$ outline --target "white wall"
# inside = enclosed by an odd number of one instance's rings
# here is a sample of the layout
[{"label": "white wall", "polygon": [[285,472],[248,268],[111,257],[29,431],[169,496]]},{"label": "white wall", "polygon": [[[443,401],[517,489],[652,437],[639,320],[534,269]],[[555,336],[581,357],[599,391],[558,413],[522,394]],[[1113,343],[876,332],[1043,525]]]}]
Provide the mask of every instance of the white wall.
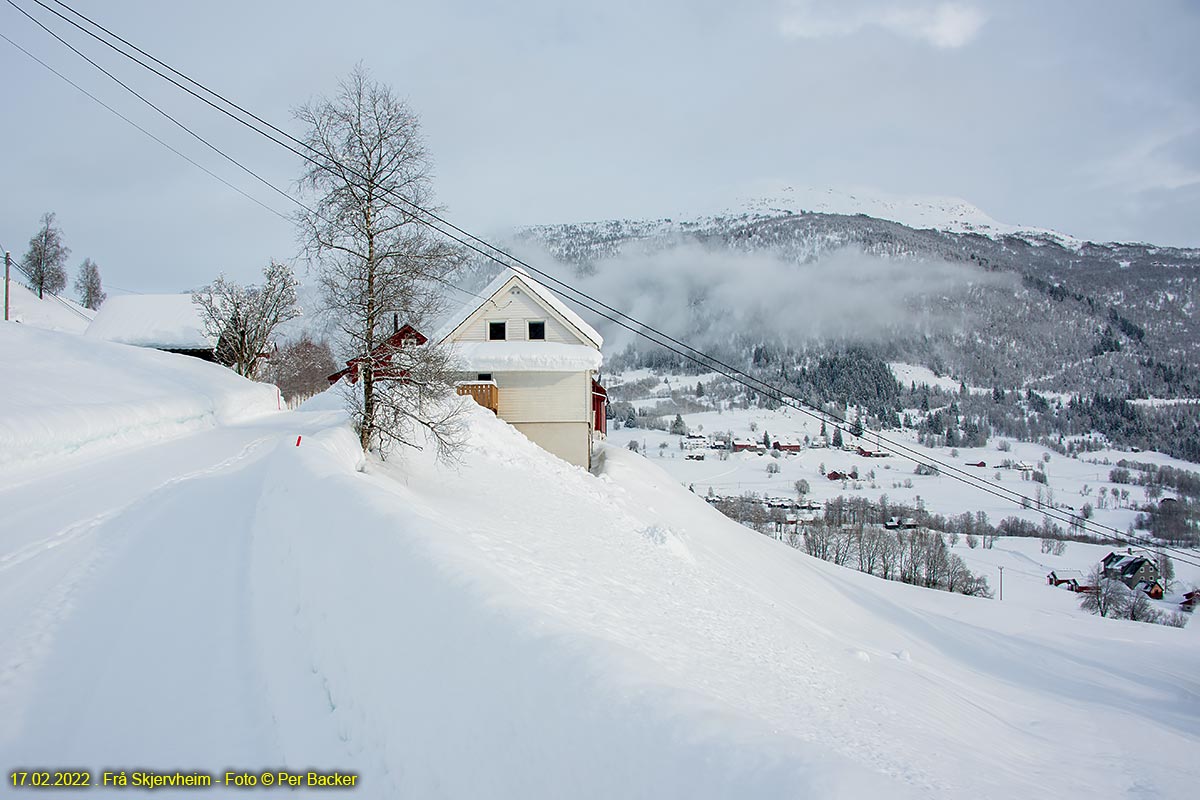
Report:
[{"label": "white wall", "polygon": [[514,427],[540,447],[568,462],[586,469],[590,468],[591,443],[590,436],[590,427],[587,423],[573,422],[561,422],[557,423],[514,423]]}]

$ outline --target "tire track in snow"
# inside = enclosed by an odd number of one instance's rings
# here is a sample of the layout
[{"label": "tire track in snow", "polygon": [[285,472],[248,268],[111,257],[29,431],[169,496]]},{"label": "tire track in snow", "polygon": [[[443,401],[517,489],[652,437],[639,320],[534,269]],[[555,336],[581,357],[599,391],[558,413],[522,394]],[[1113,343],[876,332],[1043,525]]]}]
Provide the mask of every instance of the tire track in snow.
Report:
[{"label": "tire track in snow", "polygon": [[[0,715],[0,742],[9,741],[20,729],[36,669],[52,648],[60,625],[73,609],[75,592],[86,577],[93,573],[107,549],[101,548],[78,555],[76,561],[68,566],[34,607],[23,627],[19,628],[9,641],[9,654],[0,665],[0,708],[6,711]],[[63,528],[54,534],[32,543],[0,559],[0,575],[19,566],[36,567],[45,556],[56,552],[65,545],[80,542],[119,519],[149,505],[165,492],[188,482],[247,467],[271,437],[259,437],[243,446],[239,452],[214,464],[167,479],[133,501]],[[127,532],[118,530],[105,542],[112,547],[128,538]]]},{"label": "tire track in snow", "polygon": [[86,536],[112,520],[146,502],[161,492],[184,482],[215,474],[237,466],[249,457],[267,441],[269,437],[261,437],[244,446],[240,452],[213,465],[171,478],[159,484],[137,499],[84,520],[78,521],[41,540],[36,541],[0,558],[0,574],[46,552]]}]

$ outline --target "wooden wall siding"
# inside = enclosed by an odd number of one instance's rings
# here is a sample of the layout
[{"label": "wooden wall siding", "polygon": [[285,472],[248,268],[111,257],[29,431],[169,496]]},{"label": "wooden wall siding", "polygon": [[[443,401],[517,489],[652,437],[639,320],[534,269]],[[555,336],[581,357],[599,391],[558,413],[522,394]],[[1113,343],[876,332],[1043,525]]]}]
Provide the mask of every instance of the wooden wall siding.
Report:
[{"label": "wooden wall siding", "polygon": [[568,328],[554,313],[542,306],[540,302],[521,287],[516,287],[519,293],[513,293],[511,287],[497,295],[494,302],[485,303],[460,329],[460,333],[452,338],[457,341],[487,341],[488,322],[503,321],[508,323],[507,341],[526,341],[528,331],[527,321],[546,321],[546,341],[573,344],[587,344],[575,333],[573,328]]},{"label": "wooden wall siding", "polygon": [[590,397],[591,373],[587,371],[574,372],[515,372],[497,373],[492,376],[499,388],[499,416],[510,423],[533,422],[578,422],[589,423],[591,408]]}]

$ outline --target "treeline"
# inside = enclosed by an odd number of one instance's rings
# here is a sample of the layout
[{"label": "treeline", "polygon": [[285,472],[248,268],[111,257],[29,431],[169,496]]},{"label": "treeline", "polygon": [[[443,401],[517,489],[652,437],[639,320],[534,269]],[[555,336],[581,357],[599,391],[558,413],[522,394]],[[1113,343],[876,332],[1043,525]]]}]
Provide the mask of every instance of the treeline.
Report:
[{"label": "treeline", "polygon": [[[769,507],[756,495],[748,493],[739,497],[714,500],[713,505],[728,517],[761,533],[779,537],[786,543],[815,557],[885,579],[974,596],[992,597],[987,578],[971,573],[962,557],[950,551],[960,540],[957,532],[948,535],[927,528],[888,530],[879,522],[881,513],[913,511],[903,506],[890,506],[884,497],[876,504],[861,498],[836,498],[826,504],[823,519],[804,523],[789,531],[784,510]],[[997,531],[986,524],[986,514],[977,515],[965,514],[951,521],[938,517],[930,520],[952,528],[968,531],[966,545],[992,547]]]},{"label": "treeline", "polygon": [[1158,465],[1146,462],[1123,459],[1116,462],[1116,467],[1110,471],[1110,482],[1117,483],[1171,488],[1181,496],[1200,499],[1200,473],[1164,465]]}]

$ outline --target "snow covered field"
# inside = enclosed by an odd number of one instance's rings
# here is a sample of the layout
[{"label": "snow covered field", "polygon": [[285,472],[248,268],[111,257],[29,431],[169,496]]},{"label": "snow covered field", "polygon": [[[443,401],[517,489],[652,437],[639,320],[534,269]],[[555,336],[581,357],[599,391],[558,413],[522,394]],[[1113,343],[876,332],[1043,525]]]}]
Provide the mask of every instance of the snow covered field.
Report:
[{"label": "snow covered field", "polygon": [[[914,475],[915,462],[898,454],[883,458],[870,458],[839,448],[814,448],[776,458],[768,453],[730,453],[723,460],[720,451],[704,450],[704,461],[686,460],[678,435],[642,428],[620,428],[609,431],[609,442],[621,448],[636,440],[643,453],[685,486],[701,495],[738,496],[748,492],[793,499],[795,481],[805,479],[811,488],[809,497],[820,502],[839,495],[864,497],[874,500],[886,494],[890,502],[917,506],[918,500],[929,511],[948,515],[984,510],[993,525],[1009,515],[1040,523],[1043,514],[1036,506],[1024,509],[1007,499],[972,488],[947,475]],[[1111,483],[1108,475],[1118,459],[1129,459],[1196,470],[1196,466],[1160,454],[1099,451],[1071,459],[1030,443],[994,438],[984,448],[959,448],[957,457],[945,448],[923,448],[908,431],[888,431],[885,436],[915,451],[921,458],[940,461],[1034,499],[1041,488],[1046,504],[1052,502],[1059,515],[1079,511],[1085,503],[1092,505],[1096,522],[1124,531],[1138,514],[1131,506],[1145,503],[1144,487]],[[688,429],[709,435],[729,430],[738,438],[761,442],[765,432],[773,439],[818,439],[821,423],[795,409],[766,410],[753,408],[683,414]],[[1047,486],[1029,480],[1018,470],[999,467],[1004,460],[1030,464],[1047,473]],[[868,449],[889,448],[869,435],[858,441],[847,435],[846,445],[859,444]],[[831,470],[846,474],[857,468],[859,480],[831,481],[824,476]],[[1128,492],[1127,501],[1118,502],[1112,492]],[[770,464],[778,465],[778,473],[767,472]],[[1000,442],[1006,442],[1010,450],[1000,451]],[[1105,491],[1104,507],[1100,504],[1101,488]]]},{"label": "snow covered field", "polygon": [[[438,466],[428,451],[407,453],[386,463],[363,460],[343,416],[325,395],[296,412],[261,415],[166,441],[77,460],[44,459],[37,474],[0,488],[0,726],[0,766],[154,767],[222,773],[228,767],[353,770],[370,797],[1015,797],[1054,788],[1094,797],[1189,797],[1200,778],[1194,755],[1200,739],[1200,635],[1195,631],[1088,617],[1069,604],[1025,602],[1018,578],[1003,603],[889,583],[816,560],[727,520],[682,486],[671,459],[641,458],[614,441],[595,476],[545,454],[491,414],[471,406],[468,447],[458,468]],[[233,377],[189,368],[194,393],[229,398]],[[18,341],[22,353],[57,358],[71,346],[47,334]],[[14,395],[38,397],[58,384],[53,370],[30,370]],[[96,359],[88,383],[122,384],[126,360]],[[183,380],[158,360],[141,375],[143,393]],[[1018,562],[1029,555],[1003,541],[985,556]],[[37,423],[37,409],[26,401],[21,424]],[[89,414],[78,394],[62,405]],[[125,796],[99,788],[88,796]]]}]

